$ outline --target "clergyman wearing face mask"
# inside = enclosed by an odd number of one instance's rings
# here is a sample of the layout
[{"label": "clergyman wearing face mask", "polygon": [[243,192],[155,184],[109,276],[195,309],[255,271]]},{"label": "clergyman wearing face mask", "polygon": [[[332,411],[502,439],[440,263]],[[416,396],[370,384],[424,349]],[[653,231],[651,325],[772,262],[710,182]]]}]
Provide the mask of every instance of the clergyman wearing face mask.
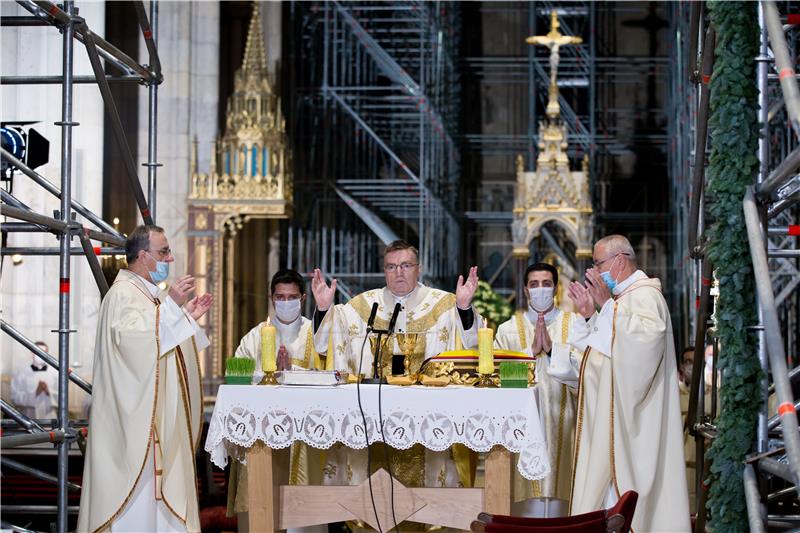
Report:
[{"label": "clergyman wearing face mask", "polygon": [[[276,328],[276,341],[278,349],[278,370],[297,369],[309,369],[318,368],[319,358],[313,347],[311,328],[311,321],[301,315],[306,298],[305,282],[299,273],[290,269],[277,271],[270,282],[270,297],[275,313],[268,319],[270,324]],[[234,357],[248,357],[255,360],[256,370],[253,379],[256,384],[263,376],[261,365],[261,330],[267,323],[266,319],[251,329],[241,340],[235,352]]]},{"label": "clergyman wearing face mask", "polygon": [[565,367],[567,374],[571,374],[571,359],[581,354],[572,354],[567,339],[576,320],[584,321],[577,314],[563,311],[555,306],[554,299],[558,282],[558,270],[547,263],[537,263],[529,266],[525,274],[524,281],[526,298],[525,307],[509,320],[498,327],[495,343],[496,348],[523,352],[529,355],[537,356],[534,371],[544,423],[550,462],[552,469],[549,476],[535,485],[515,473],[514,500],[518,501],[536,497],[557,498],[565,504],[569,497],[572,462],[572,436],[575,425],[575,398],[572,390],[577,382],[573,378],[563,379],[558,363]]},{"label": "clergyman wearing face mask", "polygon": [[[271,279],[269,297],[275,312],[268,318],[270,324],[276,328],[277,364],[278,370],[291,370],[324,369],[323,365],[314,349],[313,340],[312,322],[301,314],[306,300],[305,280],[296,270],[284,269],[275,273]],[[322,468],[319,451],[298,442],[293,445],[290,454],[290,484],[298,484],[302,479],[311,484],[320,484]],[[248,477],[241,472],[247,468],[236,461],[232,466],[229,480],[228,515],[237,514],[241,524],[246,522],[246,515],[248,508],[246,486]],[[234,357],[247,357],[255,360],[255,371],[252,383],[257,384],[263,377],[261,361],[261,330],[267,323],[266,318],[250,330],[241,340],[235,351]]]}]

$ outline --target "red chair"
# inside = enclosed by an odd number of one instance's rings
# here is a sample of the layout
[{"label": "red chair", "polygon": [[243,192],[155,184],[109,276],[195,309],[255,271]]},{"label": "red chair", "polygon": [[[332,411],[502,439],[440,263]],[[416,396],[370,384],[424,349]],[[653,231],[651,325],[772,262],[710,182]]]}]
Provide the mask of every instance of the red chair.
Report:
[{"label": "red chair", "polygon": [[552,518],[533,518],[509,516],[480,513],[477,520],[472,522],[471,531],[478,533],[619,533],[629,533],[638,496],[635,491],[627,491],[614,506],[606,510],[600,510],[573,516]]}]

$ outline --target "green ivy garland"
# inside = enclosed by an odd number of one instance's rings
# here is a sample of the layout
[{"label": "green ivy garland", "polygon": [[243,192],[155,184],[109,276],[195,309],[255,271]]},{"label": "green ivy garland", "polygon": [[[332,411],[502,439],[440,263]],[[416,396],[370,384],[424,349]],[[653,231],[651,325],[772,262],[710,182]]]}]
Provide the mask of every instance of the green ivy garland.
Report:
[{"label": "green ivy garland", "polygon": [[708,3],[712,23],[716,31],[716,58],[711,84],[709,129],[711,152],[707,173],[706,212],[708,222],[708,257],[715,267],[720,289],[716,312],[717,331],[721,345],[719,367],[723,372],[720,394],[722,409],[716,420],[718,436],[711,445],[709,457],[712,462],[708,507],[711,512],[710,528],[716,532],[737,532],[749,530],[743,486],[743,460],[754,442],[757,414],[760,403],[759,380],[762,374],[756,352],[755,336],[745,328],[756,323],[754,282],[742,207],[742,200],[747,186],[753,183],[758,171],[757,150],[758,137],[756,69],[754,57],[759,53],[759,31],[755,2],[713,0]]}]

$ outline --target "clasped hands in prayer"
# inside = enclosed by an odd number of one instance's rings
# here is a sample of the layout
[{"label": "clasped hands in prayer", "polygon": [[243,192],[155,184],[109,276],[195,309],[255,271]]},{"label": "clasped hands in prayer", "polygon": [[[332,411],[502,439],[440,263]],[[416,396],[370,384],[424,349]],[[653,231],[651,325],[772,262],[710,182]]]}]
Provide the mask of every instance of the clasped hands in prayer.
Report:
[{"label": "clasped hands in prayer", "polygon": [[586,272],[585,277],[586,285],[574,280],[568,287],[568,294],[580,314],[586,319],[590,318],[594,313],[596,308],[602,308],[605,303],[611,298],[611,293],[599,272],[596,268],[589,268]]},{"label": "clasped hands in prayer", "polygon": [[184,308],[194,320],[199,320],[211,307],[213,300],[212,294],[206,294],[189,299],[189,295],[195,290],[195,278],[190,275],[184,275],[177,278],[175,282],[169,288],[168,294],[177,305]]}]

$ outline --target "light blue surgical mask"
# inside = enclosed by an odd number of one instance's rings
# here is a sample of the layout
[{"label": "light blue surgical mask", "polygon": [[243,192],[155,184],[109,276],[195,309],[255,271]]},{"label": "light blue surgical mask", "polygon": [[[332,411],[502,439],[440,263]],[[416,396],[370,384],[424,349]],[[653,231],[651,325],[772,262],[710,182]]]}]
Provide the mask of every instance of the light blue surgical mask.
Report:
[{"label": "light blue surgical mask", "polygon": [[162,282],[166,280],[169,274],[169,263],[162,261],[157,261],[152,255],[148,253],[153,260],[156,261],[156,271],[151,271],[148,269],[149,274],[153,283],[157,285]]},{"label": "light blue surgical mask", "polygon": [[601,276],[603,280],[607,286],[610,291],[613,291],[617,285],[617,281],[611,275],[610,271],[604,271],[606,272],[601,272]]}]

